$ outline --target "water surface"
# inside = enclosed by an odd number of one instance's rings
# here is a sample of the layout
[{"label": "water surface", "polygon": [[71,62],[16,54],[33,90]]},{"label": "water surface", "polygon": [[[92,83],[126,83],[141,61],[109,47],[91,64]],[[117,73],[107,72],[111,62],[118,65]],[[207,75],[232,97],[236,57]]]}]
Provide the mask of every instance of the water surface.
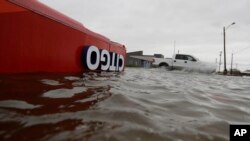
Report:
[{"label": "water surface", "polygon": [[223,141],[229,140],[229,124],[250,124],[250,79],[247,77],[240,77],[220,76],[220,75],[178,71],[168,71],[161,69],[140,69],[128,68],[122,73],[95,73],[73,74],[25,74],[0,76],[0,140],[4,141],[23,140],[36,140],[55,141],[59,140],[116,141],[185,141]]}]

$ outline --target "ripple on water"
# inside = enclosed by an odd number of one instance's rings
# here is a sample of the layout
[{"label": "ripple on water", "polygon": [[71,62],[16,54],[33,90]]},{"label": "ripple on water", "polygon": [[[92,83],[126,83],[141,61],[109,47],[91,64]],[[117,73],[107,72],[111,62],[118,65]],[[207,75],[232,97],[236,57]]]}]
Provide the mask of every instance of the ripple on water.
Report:
[{"label": "ripple on water", "polygon": [[73,96],[79,93],[82,93],[86,91],[87,89],[84,87],[75,87],[71,89],[66,89],[64,88],[52,90],[48,91],[43,94],[43,97],[54,98],[68,98]]},{"label": "ripple on water", "polygon": [[9,108],[24,109],[33,109],[41,107],[41,105],[35,105],[25,102],[27,101],[13,100],[2,100],[4,101],[0,101],[0,107]]},{"label": "ripple on water", "polygon": [[44,84],[55,86],[61,85],[63,85],[59,83],[61,82],[55,80],[43,79],[40,81]]}]

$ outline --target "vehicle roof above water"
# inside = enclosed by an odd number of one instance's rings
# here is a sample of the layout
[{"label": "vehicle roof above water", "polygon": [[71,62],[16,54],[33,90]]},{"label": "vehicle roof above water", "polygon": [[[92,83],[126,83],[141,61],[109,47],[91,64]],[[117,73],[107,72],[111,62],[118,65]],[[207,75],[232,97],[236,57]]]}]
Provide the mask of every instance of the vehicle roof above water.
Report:
[{"label": "vehicle roof above water", "polygon": [[187,54],[183,54],[177,53],[179,54],[173,54],[176,55],[183,55],[188,56],[192,56],[194,55]]}]

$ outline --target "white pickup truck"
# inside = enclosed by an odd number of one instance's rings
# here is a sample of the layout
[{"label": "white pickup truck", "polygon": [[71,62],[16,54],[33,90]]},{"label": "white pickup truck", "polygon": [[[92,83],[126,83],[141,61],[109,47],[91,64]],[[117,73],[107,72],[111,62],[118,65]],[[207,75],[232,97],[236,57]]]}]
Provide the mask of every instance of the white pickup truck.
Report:
[{"label": "white pickup truck", "polygon": [[173,70],[171,69],[183,70],[192,71],[207,72],[211,73],[216,71],[216,64],[212,64],[203,62],[201,61],[197,58],[191,55],[183,54],[175,54],[174,53],[173,58],[154,58],[153,65],[154,66],[159,67],[163,67]]}]

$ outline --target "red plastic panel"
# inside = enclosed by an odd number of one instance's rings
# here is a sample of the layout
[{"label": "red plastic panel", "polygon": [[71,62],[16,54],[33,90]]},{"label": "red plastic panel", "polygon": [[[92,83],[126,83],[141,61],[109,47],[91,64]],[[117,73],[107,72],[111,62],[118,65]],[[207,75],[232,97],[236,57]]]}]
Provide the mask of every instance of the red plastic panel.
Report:
[{"label": "red plastic panel", "polygon": [[66,16],[59,12],[43,4],[36,0],[9,0],[9,1],[27,9],[51,19],[52,19],[63,24],[81,31],[84,32],[89,35],[94,36],[102,40],[109,41],[109,39],[101,35],[95,33],[87,29],[80,23],[71,18]]},{"label": "red plastic panel", "polygon": [[0,15],[2,13],[11,12],[15,12],[26,11],[24,8],[18,7],[17,6],[13,4],[8,2],[9,1],[4,0],[0,0]]},{"label": "red plastic panel", "polygon": [[81,72],[85,70],[82,65],[81,58],[83,48],[88,45],[92,45],[96,46],[101,49],[111,50],[111,51],[124,54],[124,57],[126,52],[124,47],[118,44],[115,44],[107,40],[100,39],[99,36],[92,32],[88,32],[86,33],[61,23],[52,19],[38,14],[32,11],[26,11],[22,12],[0,13],[0,67],[0,73],[38,72]]}]

